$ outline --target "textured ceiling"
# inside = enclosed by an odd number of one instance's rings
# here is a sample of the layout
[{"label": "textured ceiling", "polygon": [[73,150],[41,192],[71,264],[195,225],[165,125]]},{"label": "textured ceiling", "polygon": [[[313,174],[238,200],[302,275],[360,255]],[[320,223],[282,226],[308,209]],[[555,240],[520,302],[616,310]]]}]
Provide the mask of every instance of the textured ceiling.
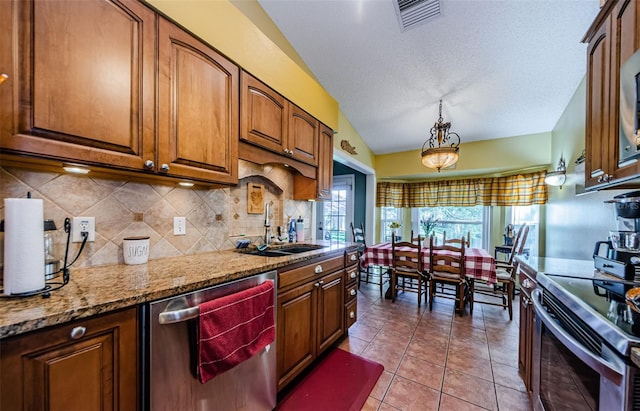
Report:
[{"label": "textured ceiling", "polygon": [[339,103],[341,110],[375,154],[420,149],[428,136],[428,131],[438,117],[438,101],[443,98],[443,118],[452,123],[451,131],[459,133],[462,143],[479,140],[508,137],[551,131],[584,75],[586,66],[586,45],[580,42],[599,9],[597,0],[441,0],[441,15],[407,31],[401,32],[392,0],[259,0],[259,2],[323,86]]}]

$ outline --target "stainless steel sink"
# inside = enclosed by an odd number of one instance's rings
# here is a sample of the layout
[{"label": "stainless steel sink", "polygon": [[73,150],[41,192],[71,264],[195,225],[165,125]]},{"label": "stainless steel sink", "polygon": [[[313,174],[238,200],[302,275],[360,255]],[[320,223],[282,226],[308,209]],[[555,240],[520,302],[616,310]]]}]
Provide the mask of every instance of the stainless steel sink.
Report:
[{"label": "stainless steel sink", "polygon": [[295,245],[270,248],[263,250],[253,249],[245,250],[237,250],[241,253],[260,256],[269,257],[280,257],[295,254],[316,250],[323,248],[325,246],[310,244],[303,245]]}]

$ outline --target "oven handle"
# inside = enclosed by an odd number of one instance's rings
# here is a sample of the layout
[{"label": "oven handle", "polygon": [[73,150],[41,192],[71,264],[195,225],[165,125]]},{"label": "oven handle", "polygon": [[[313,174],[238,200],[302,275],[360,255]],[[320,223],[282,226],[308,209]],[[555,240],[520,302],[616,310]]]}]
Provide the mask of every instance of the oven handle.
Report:
[{"label": "oven handle", "polygon": [[169,311],[160,313],[158,319],[160,324],[164,325],[167,324],[172,324],[186,321],[192,319],[198,318],[199,314],[199,305],[191,307],[173,311]]},{"label": "oven handle", "polygon": [[609,380],[618,385],[622,383],[624,371],[614,364],[602,358],[595,355],[557,324],[552,317],[548,314],[543,306],[540,302],[541,292],[538,288],[532,291],[532,300],[536,314],[560,341],[574,354],[594,370]]}]

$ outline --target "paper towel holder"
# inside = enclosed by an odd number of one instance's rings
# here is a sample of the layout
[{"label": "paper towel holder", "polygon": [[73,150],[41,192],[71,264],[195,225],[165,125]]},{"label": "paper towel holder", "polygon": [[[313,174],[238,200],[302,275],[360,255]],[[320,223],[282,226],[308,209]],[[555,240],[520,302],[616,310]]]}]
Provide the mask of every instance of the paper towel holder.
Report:
[{"label": "paper towel holder", "polygon": [[21,293],[13,293],[8,295],[4,294],[0,295],[0,298],[5,298],[28,297],[40,295],[44,298],[49,298],[51,295],[51,291],[55,291],[60,289],[69,283],[70,277],[69,267],[76,262],[85,247],[87,240],[87,236],[85,236],[75,257],[69,264],[68,261],[68,256],[71,232],[71,220],[67,217],[64,222],[64,230],[67,236],[65,250],[63,266],[57,271],[62,274],[62,281],[45,281],[45,286],[43,289]]}]

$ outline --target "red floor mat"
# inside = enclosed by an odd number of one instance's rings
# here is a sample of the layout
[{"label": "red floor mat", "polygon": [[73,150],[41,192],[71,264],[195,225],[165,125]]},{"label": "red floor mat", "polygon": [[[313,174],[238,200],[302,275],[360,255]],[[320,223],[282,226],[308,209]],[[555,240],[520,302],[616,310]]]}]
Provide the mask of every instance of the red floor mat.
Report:
[{"label": "red floor mat", "polygon": [[343,350],[336,348],[323,359],[277,404],[276,411],[360,411],[376,383],[384,368],[382,365]]}]

